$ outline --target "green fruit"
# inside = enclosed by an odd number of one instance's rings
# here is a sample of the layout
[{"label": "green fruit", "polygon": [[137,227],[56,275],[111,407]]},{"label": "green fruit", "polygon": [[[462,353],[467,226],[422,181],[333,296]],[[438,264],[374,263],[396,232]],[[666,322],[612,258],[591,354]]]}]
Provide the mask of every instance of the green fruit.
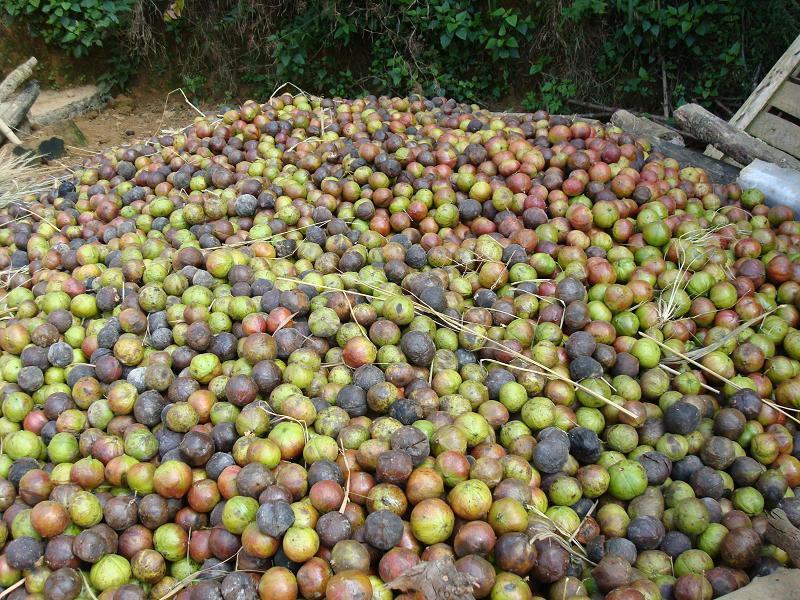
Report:
[{"label": "green fruit", "polygon": [[90,582],[95,589],[101,591],[122,586],[129,582],[132,574],[130,563],[124,557],[114,554],[110,554],[103,557],[96,563],[92,567],[90,571]]},{"label": "green fruit", "polygon": [[675,523],[679,531],[691,536],[702,534],[709,525],[710,517],[709,512],[705,504],[700,500],[696,498],[687,498],[678,503],[675,508]]},{"label": "green fruit", "polygon": [[241,534],[249,523],[255,520],[255,516],[259,506],[258,501],[253,498],[242,496],[235,496],[226,502],[222,515],[222,520],[223,524],[227,530],[237,535]]},{"label": "green fruit", "polygon": [[682,553],[675,559],[674,566],[674,572],[677,577],[689,574],[702,574],[714,567],[714,560],[705,552],[698,549],[691,549]]},{"label": "green fruit", "polygon": [[697,537],[697,547],[705,552],[714,559],[718,556],[723,541],[728,532],[726,527],[718,523],[710,523],[702,534]]},{"label": "green fruit", "polygon": [[754,516],[762,514],[764,510],[764,499],[761,493],[756,489],[752,487],[744,487],[735,489],[731,498],[735,508],[742,511],[750,516]]},{"label": "green fruit", "polygon": [[647,488],[647,474],[644,468],[640,463],[626,459],[612,465],[608,468],[609,476],[609,486],[608,491],[614,497],[620,500],[630,500],[642,494]]},{"label": "green fruit", "polygon": [[93,526],[101,522],[103,518],[103,509],[101,503],[95,495],[87,491],[82,491],[76,493],[72,498],[68,507],[68,511],[72,520],[76,525],[86,528]]},{"label": "green fruit", "polygon": [[499,392],[499,399],[511,413],[519,412],[528,400],[527,393],[524,387],[515,381],[511,381],[502,385]]},{"label": "green fruit", "polygon": [[654,341],[647,339],[637,339],[632,348],[630,353],[639,360],[641,368],[649,369],[658,366],[661,358],[661,351],[659,347]]}]

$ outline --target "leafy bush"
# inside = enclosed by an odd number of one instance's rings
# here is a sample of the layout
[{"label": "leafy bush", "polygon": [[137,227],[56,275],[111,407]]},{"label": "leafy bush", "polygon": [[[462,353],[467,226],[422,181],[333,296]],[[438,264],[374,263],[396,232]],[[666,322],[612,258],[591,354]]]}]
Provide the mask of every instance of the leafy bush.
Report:
[{"label": "leafy bush", "polygon": [[712,105],[720,96],[738,98],[747,94],[791,42],[800,30],[800,4],[776,0],[717,0],[713,1],[627,0],[576,0],[565,12],[566,24],[579,27],[590,21],[607,32],[594,63],[597,80],[611,82],[614,98],[618,103],[629,102],[641,105],[644,98],[648,108],[673,108],[691,100]]},{"label": "leafy bush", "polygon": [[417,0],[206,0],[190,3],[180,0],[5,0],[5,10],[11,17],[48,41],[79,55],[102,44],[113,63],[108,80],[123,84],[143,60],[148,71],[164,74],[196,96],[269,96],[278,84],[289,81],[317,94],[349,96],[364,93],[445,95],[498,107],[547,107],[552,111],[574,111],[571,99],[652,111],[668,111],[686,101],[697,101],[715,110],[739,105],[800,30],[800,4],[783,0]]},{"label": "leafy bush", "polygon": [[47,42],[69,51],[76,57],[81,57],[94,47],[103,46],[113,32],[119,28],[129,16],[136,0],[4,0],[2,7],[12,19],[27,26],[31,34],[40,36]]}]

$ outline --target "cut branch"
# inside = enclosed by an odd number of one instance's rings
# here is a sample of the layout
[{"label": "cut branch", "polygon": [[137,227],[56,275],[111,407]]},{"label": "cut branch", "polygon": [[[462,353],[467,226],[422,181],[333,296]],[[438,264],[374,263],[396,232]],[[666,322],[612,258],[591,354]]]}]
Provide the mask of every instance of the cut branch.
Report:
[{"label": "cut branch", "polygon": [[0,84],[0,102],[2,102],[7,98],[26,80],[33,74],[33,70],[37,63],[36,57],[32,57],[12,71]]},{"label": "cut branch", "polygon": [[13,144],[19,146],[23,142],[19,139],[11,128],[0,118],[0,134],[4,136],[9,141]]}]

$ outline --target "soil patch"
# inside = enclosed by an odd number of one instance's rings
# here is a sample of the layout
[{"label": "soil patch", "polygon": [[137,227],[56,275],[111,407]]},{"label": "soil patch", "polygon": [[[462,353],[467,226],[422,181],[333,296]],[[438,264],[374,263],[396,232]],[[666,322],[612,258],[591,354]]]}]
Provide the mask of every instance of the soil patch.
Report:
[{"label": "soil patch", "polygon": [[[26,148],[35,150],[39,143],[52,137],[59,137],[65,139],[65,147],[67,154],[64,160],[81,158],[93,153],[124,144],[132,144],[150,137],[165,129],[173,130],[190,125],[199,114],[187,104],[179,93],[173,94],[165,101],[166,94],[159,92],[144,92],[117,96],[104,107],[97,109],[91,109],[67,121],[61,121],[36,129],[22,139]],[[83,139],[76,139],[71,122],[79,129]],[[216,108],[209,106],[200,106],[201,110],[213,113]]]}]

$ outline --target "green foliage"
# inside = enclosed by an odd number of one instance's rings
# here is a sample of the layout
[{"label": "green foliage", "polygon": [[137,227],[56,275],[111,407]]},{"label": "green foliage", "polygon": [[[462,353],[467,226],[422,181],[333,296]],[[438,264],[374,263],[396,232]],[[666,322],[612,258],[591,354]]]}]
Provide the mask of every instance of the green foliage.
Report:
[{"label": "green foliage", "polygon": [[[568,22],[577,25],[588,20],[598,21],[609,32],[595,61],[598,79],[613,78],[617,98],[651,98],[670,108],[691,100],[705,103],[719,96],[744,94],[752,80],[747,74],[760,63],[761,72],[765,71],[764,57],[770,55],[770,47],[784,49],[797,32],[788,21],[775,29],[770,39],[754,36],[748,31],[751,19],[761,20],[755,26],[768,30],[774,15],[782,12],[790,18],[791,3],[759,0],[672,1],[666,0],[578,0],[565,12]],[[795,19],[798,8],[794,6]]]},{"label": "green foliage", "polygon": [[136,0],[5,0],[1,6],[11,18],[27,25],[32,34],[40,36],[47,42],[68,50],[77,57],[87,54],[91,48],[102,46],[113,31],[118,30],[131,11]]},{"label": "green foliage", "polygon": [[[322,1],[316,11],[299,7],[295,13],[287,15],[280,28],[275,30],[267,39],[274,49],[276,79],[296,81],[299,77],[323,93],[338,93],[344,91],[379,90],[386,93],[397,94],[415,91],[429,95],[450,95],[469,101],[496,101],[509,92],[509,65],[522,57],[520,51],[533,24],[533,17],[524,10],[468,0],[433,0],[426,2],[407,0],[383,0],[379,2]],[[491,69],[492,77],[486,77],[485,69]]]},{"label": "green foliage", "polygon": [[463,101],[503,107],[546,108],[553,112],[573,112],[572,99],[660,112],[693,100],[718,111],[724,101],[735,110],[800,31],[800,3],[783,0],[470,0],[298,0],[291,2],[268,0],[68,0],[6,0],[0,4],[13,21],[26,25],[31,33],[78,56],[101,46],[109,64],[108,85],[125,85],[136,72],[156,73],[196,97],[269,96],[280,83],[291,82],[314,94],[349,97],[360,93],[445,95]]},{"label": "green foliage", "polygon": [[545,107],[553,113],[570,112],[567,103],[568,100],[575,97],[577,92],[577,85],[574,81],[548,76],[535,91],[529,91],[522,101],[522,106],[525,110],[532,111]]}]

